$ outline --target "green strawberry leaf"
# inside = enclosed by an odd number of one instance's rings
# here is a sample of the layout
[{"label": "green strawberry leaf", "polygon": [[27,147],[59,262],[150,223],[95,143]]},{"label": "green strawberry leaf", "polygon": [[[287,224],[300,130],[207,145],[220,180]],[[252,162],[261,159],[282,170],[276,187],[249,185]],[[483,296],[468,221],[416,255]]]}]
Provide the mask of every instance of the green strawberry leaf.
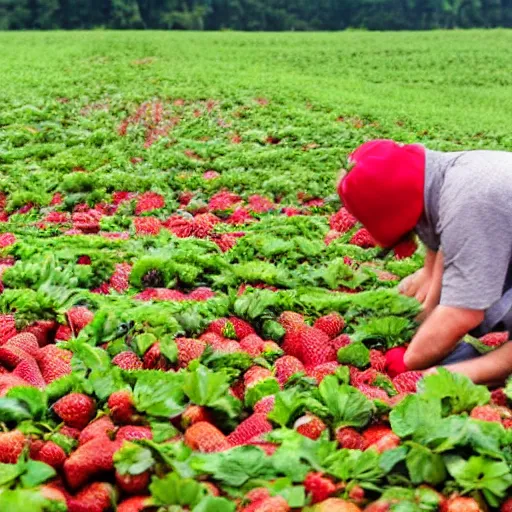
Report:
[{"label": "green strawberry leaf", "polygon": [[10,399],[15,399],[24,403],[28,408],[33,419],[41,419],[46,412],[48,407],[46,394],[42,391],[36,388],[30,387],[16,387],[10,389],[5,396]]},{"label": "green strawberry leaf", "polygon": [[216,497],[208,496],[201,500],[201,502],[192,509],[192,512],[234,512],[236,508],[235,503],[232,502],[225,498]]},{"label": "green strawberry leaf", "polygon": [[122,448],[115,453],[113,458],[116,469],[122,475],[128,474],[133,475],[138,475],[143,473],[152,467],[156,462],[152,455],[151,450],[142,446],[129,442],[124,442]]},{"label": "green strawberry leaf", "polygon": [[229,384],[227,379],[223,373],[219,372],[215,372],[210,370],[204,366],[199,365],[194,369],[184,375],[183,390],[193,404],[204,406],[210,406],[223,396],[229,392]]},{"label": "green strawberry leaf", "polygon": [[34,488],[56,476],[56,471],[49,465],[39,461],[30,460],[25,463],[24,473],[21,476],[21,482],[24,488]]},{"label": "green strawberry leaf", "polygon": [[446,478],[447,474],[444,462],[441,456],[418,444],[410,443],[411,448],[406,457],[406,464],[412,483],[416,484],[427,483],[435,486],[443,482]]},{"label": "green strawberry leaf", "polygon": [[171,439],[177,436],[180,432],[169,422],[162,422],[154,420],[150,421],[150,425],[153,435],[153,440],[157,443],[162,443]]},{"label": "green strawberry leaf", "polygon": [[244,397],[246,406],[251,408],[260,400],[265,397],[270,395],[274,395],[280,391],[279,385],[276,379],[272,378],[267,378],[254,385],[247,389]]},{"label": "green strawberry leaf", "polygon": [[134,342],[138,352],[140,355],[144,355],[151,346],[158,341],[154,335],[150,333],[144,333],[139,335],[134,338]]},{"label": "green strawberry leaf", "polygon": [[0,486],[3,486],[7,484],[10,484],[17,480],[23,473],[25,471],[26,463],[24,460],[20,460],[15,464],[0,464]]},{"label": "green strawberry leaf", "polygon": [[405,460],[409,450],[408,446],[401,446],[390,450],[387,450],[381,454],[379,462],[379,466],[385,473],[389,473],[396,465]]},{"label": "green strawberry leaf", "polygon": [[32,419],[32,415],[28,406],[26,403],[17,399],[4,397],[0,399],[0,422],[5,423],[18,423],[24,420]]},{"label": "green strawberry leaf", "polygon": [[346,365],[351,365],[356,367],[362,369],[366,367],[370,364],[370,351],[362,342],[358,341],[354,341],[345,347],[339,349],[337,357],[340,363]]},{"label": "green strawberry leaf", "polygon": [[88,380],[92,387],[96,396],[101,400],[106,400],[111,394],[127,387],[127,385],[123,378],[123,371],[115,366],[105,370],[92,370],[88,376]]},{"label": "green strawberry leaf", "polygon": [[206,488],[202,485],[194,480],[189,478],[182,478],[175,473],[171,473],[162,478],[158,478],[154,477],[149,487],[154,504],[158,506],[179,505],[183,507],[195,507],[203,500],[206,494]]}]

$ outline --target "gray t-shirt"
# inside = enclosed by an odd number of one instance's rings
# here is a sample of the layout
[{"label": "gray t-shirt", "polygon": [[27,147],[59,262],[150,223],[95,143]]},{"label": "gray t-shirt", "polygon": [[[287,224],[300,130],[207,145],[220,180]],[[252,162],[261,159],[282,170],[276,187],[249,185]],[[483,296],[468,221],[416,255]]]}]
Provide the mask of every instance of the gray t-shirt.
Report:
[{"label": "gray t-shirt", "polygon": [[[502,298],[512,255],[512,153],[492,151],[473,151],[454,153],[444,153],[426,150],[425,209],[416,230],[420,238],[431,250],[443,250],[445,265],[442,287],[441,305],[481,310],[487,310]],[[512,308],[512,295],[506,304],[500,303],[499,309]]]}]

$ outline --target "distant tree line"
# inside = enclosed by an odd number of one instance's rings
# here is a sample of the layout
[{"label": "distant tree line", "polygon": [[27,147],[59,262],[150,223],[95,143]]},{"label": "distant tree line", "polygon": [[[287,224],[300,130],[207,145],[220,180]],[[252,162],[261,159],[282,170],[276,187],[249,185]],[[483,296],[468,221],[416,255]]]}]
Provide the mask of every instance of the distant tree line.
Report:
[{"label": "distant tree line", "polygon": [[0,0],[0,30],[33,29],[87,29],[99,27],[118,29],[218,30],[227,29],[256,31],[321,30],[340,30],[350,27],[383,30],[483,27],[512,26],[512,0]]}]

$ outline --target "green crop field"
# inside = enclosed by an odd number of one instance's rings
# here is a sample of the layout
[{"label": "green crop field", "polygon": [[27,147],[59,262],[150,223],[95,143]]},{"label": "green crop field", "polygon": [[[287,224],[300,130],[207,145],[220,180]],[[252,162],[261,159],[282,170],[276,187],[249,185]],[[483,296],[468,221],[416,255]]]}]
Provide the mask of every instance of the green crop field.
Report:
[{"label": "green crop field", "polygon": [[[336,33],[22,32],[0,33],[0,510],[8,512],[154,512],[159,511],[232,512],[489,511],[498,509],[512,493],[512,382],[493,392],[447,370],[426,377],[420,372],[392,373],[386,360],[388,350],[407,344],[417,329],[418,302],[397,293],[396,284],[422,265],[423,251],[412,238],[385,254],[339,202],[335,183],[350,151],[374,137],[422,143],[432,149],[455,150],[478,148],[512,150],[512,30],[404,33]],[[473,339],[480,351],[492,349]]]}]

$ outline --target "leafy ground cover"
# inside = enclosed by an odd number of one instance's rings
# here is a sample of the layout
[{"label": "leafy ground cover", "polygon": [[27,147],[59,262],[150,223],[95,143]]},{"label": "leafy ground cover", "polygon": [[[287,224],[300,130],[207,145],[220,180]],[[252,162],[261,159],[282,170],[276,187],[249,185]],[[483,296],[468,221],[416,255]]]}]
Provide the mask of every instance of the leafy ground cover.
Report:
[{"label": "leafy ground cover", "polygon": [[[411,511],[510,510],[512,445],[512,387],[492,391],[446,372],[424,378],[418,373],[397,374],[386,362],[385,353],[405,346],[414,332],[418,303],[396,294],[395,283],[421,266],[423,250],[410,241],[391,254],[383,254],[342,206],[333,190],[347,153],[363,140],[380,137],[423,142],[437,149],[510,148],[507,55],[510,33],[500,31],[467,33],[301,35],[113,33],[1,34],[3,79],[0,118],[1,291],[0,304],[0,510],[93,512],[172,511]],[[484,352],[507,340],[504,336],[472,341]]]}]

